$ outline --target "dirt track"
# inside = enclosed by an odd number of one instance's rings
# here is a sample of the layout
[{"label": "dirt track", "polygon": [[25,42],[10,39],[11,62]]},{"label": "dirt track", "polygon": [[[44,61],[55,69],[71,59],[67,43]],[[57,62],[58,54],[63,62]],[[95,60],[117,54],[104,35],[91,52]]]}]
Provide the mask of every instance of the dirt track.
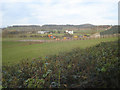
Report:
[{"label": "dirt track", "polygon": [[20,40],[18,41],[25,42],[52,42],[57,40]]},{"label": "dirt track", "polygon": [[48,42],[52,42],[65,41],[69,41],[73,39],[68,39],[70,40],[67,39],[65,40],[19,40],[17,41],[24,42],[42,42],[40,43]]},{"label": "dirt track", "polygon": [[83,39],[67,39],[63,40],[65,39],[59,40],[19,40],[17,41],[26,42],[42,42],[40,43],[49,42],[54,42],[65,41],[78,40],[86,40],[86,38],[81,38]]}]

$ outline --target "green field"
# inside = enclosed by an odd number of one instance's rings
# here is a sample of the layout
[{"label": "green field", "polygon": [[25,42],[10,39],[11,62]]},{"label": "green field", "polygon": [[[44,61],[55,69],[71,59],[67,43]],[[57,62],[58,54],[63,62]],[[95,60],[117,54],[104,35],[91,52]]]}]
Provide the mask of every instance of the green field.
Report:
[{"label": "green field", "polygon": [[4,38],[1,40],[6,41],[11,41],[24,40],[51,40],[47,37],[31,37],[21,38],[18,37],[14,38]]},{"label": "green field", "polygon": [[31,43],[30,45],[30,42],[21,42],[11,41],[3,39],[2,46],[2,57],[3,65],[9,64],[10,65],[16,64],[20,62],[18,61],[24,60],[28,59],[27,58],[31,60],[34,58],[41,57],[43,58],[48,55],[52,55],[59,54],[61,52],[69,52],[73,49],[78,47],[83,49],[89,47],[93,46],[101,42],[112,41],[117,40],[117,38],[116,37],[110,38],[103,38],[99,39],[85,40],[76,40],[72,41],[58,42],[41,43]]}]

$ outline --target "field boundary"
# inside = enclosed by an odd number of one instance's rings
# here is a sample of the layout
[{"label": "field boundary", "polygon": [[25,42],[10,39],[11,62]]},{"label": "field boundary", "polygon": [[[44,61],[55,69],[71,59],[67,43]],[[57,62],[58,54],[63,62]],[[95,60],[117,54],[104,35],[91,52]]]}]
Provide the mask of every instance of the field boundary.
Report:
[{"label": "field boundary", "polygon": [[97,37],[93,37],[79,38],[74,38],[68,39],[54,40],[29,40],[31,39],[25,40],[18,40],[16,41],[25,42],[42,42],[40,43],[49,42],[54,42],[65,41],[78,40],[86,40],[97,39],[104,38],[115,37],[119,37],[120,35],[120,34],[116,34],[114,35],[105,35]]}]

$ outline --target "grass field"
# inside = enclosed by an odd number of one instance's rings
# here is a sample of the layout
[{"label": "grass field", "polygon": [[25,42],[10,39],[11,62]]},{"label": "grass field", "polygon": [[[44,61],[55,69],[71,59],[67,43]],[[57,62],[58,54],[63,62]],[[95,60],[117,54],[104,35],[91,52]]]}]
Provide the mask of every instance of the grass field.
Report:
[{"label": "grass field", "polygon": [[99,39],[87,40],[77,40],[73,41],[57,42],[41,43],[37,43],[29,44],[29,42],[20,42],[10,41],[3,39],[2,48],[2,57],[3,65],[9,64],[10,65],[16,64],[20,62],[19,61],[27,59],[27,58],[31,60],[34,58],[41,57],[43,58],[48,55],[52,55],[59,54],[61,52],[68,52],[72,50],[73,49],[78,47],[83,49],[89,47],[93,46],[101,42],[112,41],[117,40],[117,38],[116,37],[110,38],[103,38]]},{"label": "grass field", "polygon": [[27,39],[34,40],[51,40],[47,37],[28,37],[24,38],[16,37],[17,38],[13,37],[15,38],[4,38],[1,40],[6,41],[10,41],[23,40],[29,40]]},{"label": "grass field", "polygon": [[81,35],[90,34],[90,35],[104,31],[106,30],[81,30],[79,31],[75,31],[77,32],[73,34],[76,35]]}]

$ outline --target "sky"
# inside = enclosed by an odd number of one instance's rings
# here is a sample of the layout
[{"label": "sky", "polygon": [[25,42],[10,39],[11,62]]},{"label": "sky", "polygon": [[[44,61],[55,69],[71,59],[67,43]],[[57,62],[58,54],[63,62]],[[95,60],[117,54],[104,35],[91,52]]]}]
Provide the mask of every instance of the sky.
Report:
[{"label": "sky", "polygon": [[0,25],[1,27],[5,27],[15,25],[35,25],[54,24],[61,25],[70,24],[75,25],[86,24],[103,25],[117,25],[118,23],[118,1],[120,0],[0,0]]}]

